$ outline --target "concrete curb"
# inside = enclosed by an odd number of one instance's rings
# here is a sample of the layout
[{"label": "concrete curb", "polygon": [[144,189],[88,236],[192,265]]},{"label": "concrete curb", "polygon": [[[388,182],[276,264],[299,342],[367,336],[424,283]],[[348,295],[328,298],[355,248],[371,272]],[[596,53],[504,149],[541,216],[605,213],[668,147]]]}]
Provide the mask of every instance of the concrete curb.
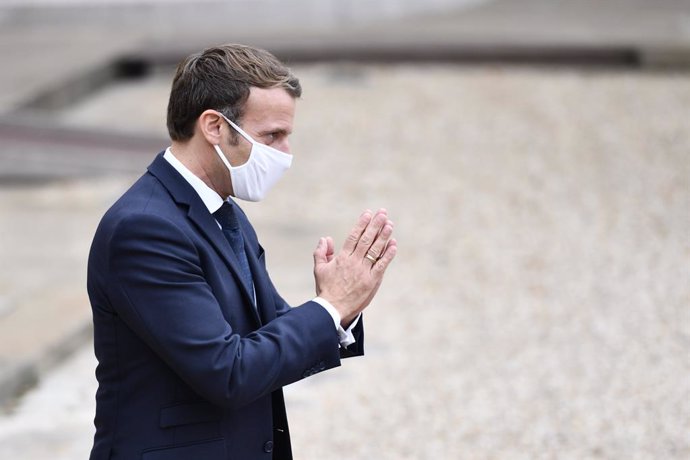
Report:
[{"label": "concrete curb", "polygon": [[37,384],[41,376],[61,362],[86,343],[92,340],[93,334],[92,323],[90,318],[79,322],[76,326],[64,331],[57,340],[49,343],[38,343],[35,351],[31,355],[23,357],[19,362],[9,363],[0,367],[0,409],[10,410],[13,403],[17,398]]}]

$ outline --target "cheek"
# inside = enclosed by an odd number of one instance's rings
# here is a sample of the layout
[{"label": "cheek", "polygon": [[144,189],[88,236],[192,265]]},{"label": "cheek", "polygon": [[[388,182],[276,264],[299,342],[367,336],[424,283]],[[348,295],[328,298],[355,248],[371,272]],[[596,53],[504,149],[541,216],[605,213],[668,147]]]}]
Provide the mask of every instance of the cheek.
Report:
[{"label": "cheek", "polygon": [[288,140],[287,139],[283,139],[274,143],[272,147],[285,153],[291,153],[290,150],[290,145]]},{"label": "cheek", "polygon": [[251,149],[251,144],[240,142],[239,145],[234,146],[229,153],[229,159],[231,166],[236,167],[245,164],[248,160],[250,155]]}]

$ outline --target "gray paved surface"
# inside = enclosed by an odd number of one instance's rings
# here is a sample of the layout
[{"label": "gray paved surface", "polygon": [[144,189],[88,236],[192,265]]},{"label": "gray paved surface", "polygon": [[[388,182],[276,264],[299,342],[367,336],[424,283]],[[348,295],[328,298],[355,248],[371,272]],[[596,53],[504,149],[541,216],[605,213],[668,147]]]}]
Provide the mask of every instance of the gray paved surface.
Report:
[{"label": "gray paved surface", "polygon": [[[368,356],[288,389],[288,402],[298,459],[443,459],[535,458],[682,459],[690,456],[690,320],[688,316],[690,255],[690,163],[687,154],[690,143],[690,80],[684,75],[621,72],[439,66],[309,66],[297,68],[306,89],[298,108],[294,167],[265,203],[245,206],[261,235],[277,285],[292,303],[312,296],[311,251],[319,235],[343,236],[360,209],[385,205],[395,217],[401,252],[367,318]],[[0,458],[83,458],[90,445],[94,362],[87,343],[71,362],[48,378],[0,422]],[[56,250],[52,260],[81,260],[99,213],[132,178],[128,176],[70,182],[23,190],[40,208],[51,209],[60,235],[63,251]],[[104,102],[113,115],[141,97],[129,87],[104,96],[61,113],[64,122],[77,123]],[[151,83],[149,104],[163,106],[163,79]],[[5,206],[16,205],[4,189]]]},{"label": "gray paved surface", "polygon": [[[299,458],[687,458],[690,454],[686,433],[690,430],[690,293],[686,285],[690,269],[689,79],[687,73],[435,66],[365,67],[336,64],[299,68],[308,89],[300,106],[295,150],[304,156],[267,204],[248,207],[272,255],[273,272],[288,299],[298,302],[311,295],[311,247],[320,234],[342,235],[363,206],[387,205],[397,217],[403,252],[369,318],[369,357],[294,387],[288,393]],[[0,75],[0,258],[0,401],[43,376],[41,386],[20,400],[10,400],[11,411],[0,417],[0,458],[80,458],[89,450],[93,362],[86,345],[65,367],[46,373],[88,335],[89,312],[84,289],[85,257],[98,217],[164,144],[161,126],[169,76],[112,84],[114,59],[139,54],[166,62],[208,44],[227,40],[263,44],[294,58],[365,56],[421,59],[436,54],[472,60],[473,55],[531,58],[552,48],[570,60],[582,51],[603,50],[604,58],[628,49],[646,64],[687,64],[690,35],[690,5],[683,1],[608,0],[599,2],[483,1],[468,9],[470,1],[378,2],[374,11],[359,3],[301,0],[292,20],[275,23],[274,2],[222,2],[229,12],[239,5],[243,13],[228,34],[228,15],[166,0],[125,7],[69,8],[67,0],[38,0],[32,4],[59,4],[60,8],[7,10],[10,0],[0,3],[0,57],[8,70]],[[459,9],[440,15],[403,17],[421,5],[438,8],[453,4]],[[335,419],[331,415],[347,390],[351,409]],[[310,186],[305,177],[323,177],[329,185]],[[359,439],[347,454],[340,451]]]},{"label": "gray paved surface", "polygon": [[[22,107],[38,98],[44,103],[61,104],[108,80],[114,70],[107,65],[120,57],[144,55],[155,60],[164,57],[174,61],[211,43],[239,41],[268,47],[281,55],[297,59],[330,57],[384,59],[388,57],[418,59],[436,56],[472,59],[486,54],[507,59],[538,59],[539,55],[556,56],[560,53],[574,58],[582,54],[597,57],[596,49],[607,51],[599,59],[626,51],[647,64],[690,65],[690,4],[684,0],[664,0],[655,2],[653,7],[645,0],[589,0],[577,1],[513,0],[417,0],[403,2],[380,2],[299,0],[286,9],[283,1],[269,0],[259,2],[206,0],[192,3],[164,0],[115,6],[113,1],[103,1],[101,6],[84,7],[84,2],[56,0],[16,7],[16,2],[0,3],[0,55],[8,71],[0,73],[0,114]],[[46,8],[48,3],[59,7]]]}]

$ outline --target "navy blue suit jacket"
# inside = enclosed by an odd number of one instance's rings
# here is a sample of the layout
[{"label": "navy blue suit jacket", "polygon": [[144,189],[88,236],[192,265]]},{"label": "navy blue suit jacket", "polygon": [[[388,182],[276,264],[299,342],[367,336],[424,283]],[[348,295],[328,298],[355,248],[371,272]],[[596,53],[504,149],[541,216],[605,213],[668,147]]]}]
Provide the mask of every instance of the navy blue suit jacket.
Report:
[{"label": "navy blue suit jacket", "polygon": [[332,319],[322,306],[311,301],[292,309],[277,293],[265,269],[264,254],[253,229],[243,212],[238,212],[256,292],[256,309],[239,275],[236,257],[216,222],[196,192],[160,154],[145,173],[105,214],[96,232],[89,257],[87,286],[93,313],[98,386],[95,423],[96,433],[90,459],[196,460],[291,458],[290,440],[281,387],[318,372],[341,365],[339,358],[362,354],[363,334],[361,323],[354,331],[357,342],[345,350],[340,348]]}]

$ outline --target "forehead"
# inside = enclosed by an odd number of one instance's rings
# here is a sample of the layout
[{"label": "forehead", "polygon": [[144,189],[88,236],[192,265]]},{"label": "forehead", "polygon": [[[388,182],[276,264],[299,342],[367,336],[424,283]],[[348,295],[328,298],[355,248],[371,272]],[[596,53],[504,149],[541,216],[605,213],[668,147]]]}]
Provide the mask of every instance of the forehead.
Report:
[{"label": "forehead", "polygon": [[250,90],[250,94],[246,102],[243,118],[244,123],[256,124],[275,123],[288,124],[292,127],[296,103],[295,98],[282,88],[272,88],[268,89],[253,87]]}]

